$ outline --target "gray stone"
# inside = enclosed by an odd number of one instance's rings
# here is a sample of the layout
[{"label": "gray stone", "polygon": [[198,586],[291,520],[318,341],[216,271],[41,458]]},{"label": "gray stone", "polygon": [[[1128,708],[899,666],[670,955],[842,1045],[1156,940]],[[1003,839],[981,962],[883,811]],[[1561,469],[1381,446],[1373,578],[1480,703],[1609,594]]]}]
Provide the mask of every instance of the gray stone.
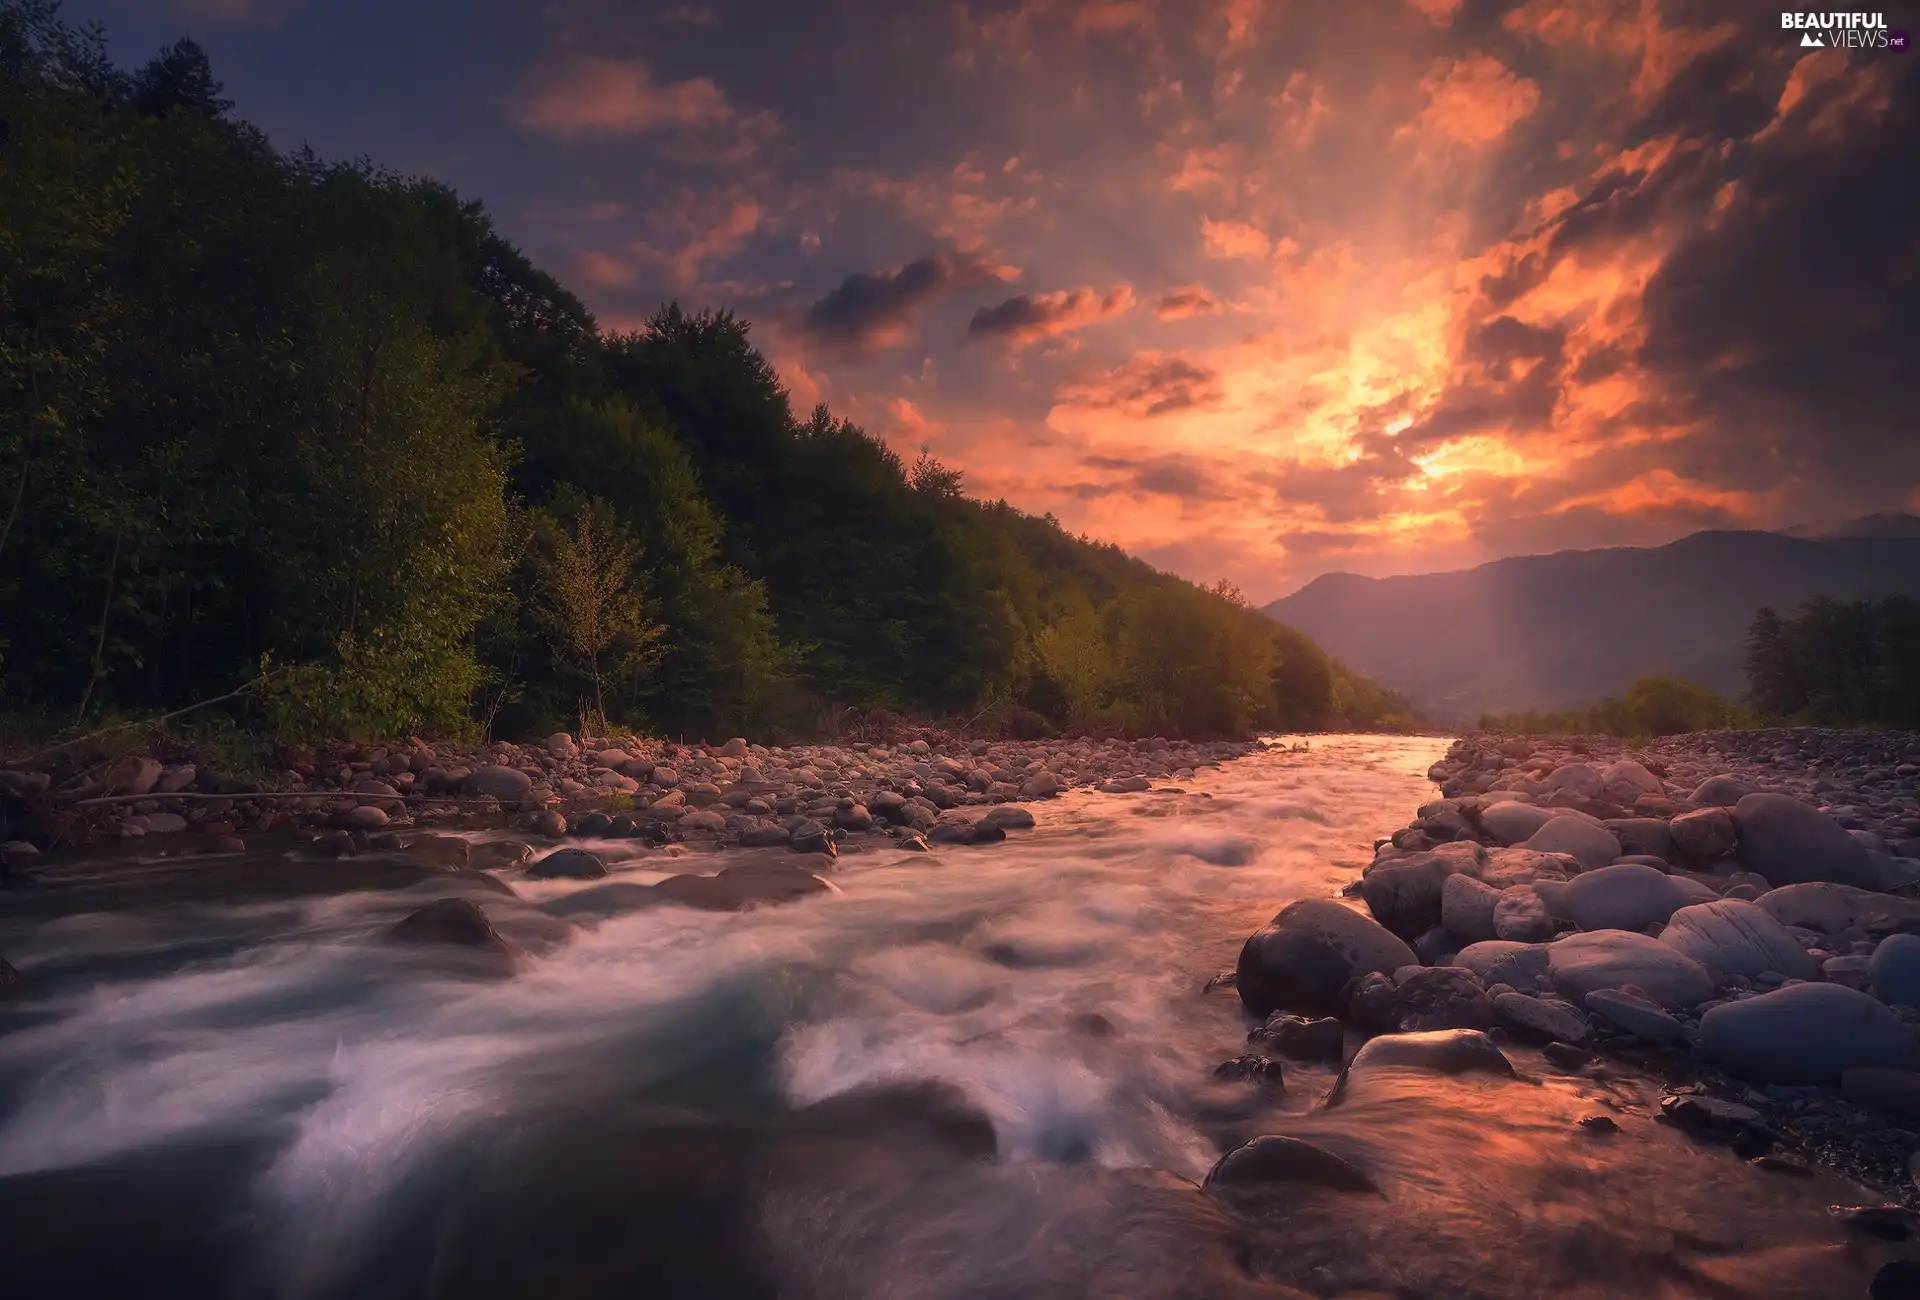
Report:
[{"label": "gray stone", "polygon": [[1517,989],[1533,989],[1549,971],[1549,953],[1547,944],[1494,940],[1472,944],[1455,955],[1454,963],[1475,973],[1486,986],[1503,983]]},{"label": "gray stone", "polygon": [[1586,1008],[1626,1033],[1649,1042],[1665,1045],[1683,1045],[1692,1041],[1692,1032],[1656,1003],[1617,989],[1601,988],[1587,993],[1585,1001]]},{"label": "gray stone", "polygon": [[1611,764],[1601,770],[1602,789],[1601,794],[1608,802],[1624,807],[1631,807],[1639,798],[1650,795],[1663,796],[1666,790],[1660,779],[1639,762],[1631,759],[1622,759]]},{"label": "gray stone", "polygon": [[1348,1007],[1348,1019],[1359,1028],[1374,1032],[1413,1032],[1448,1029],[1489,1029],[1496,1023],[1493,1008],[1477,977],[1464,967],[1412,967],[1398,971],[1390,981],[1376,974],[1361,977],[1362,988],[1355,991]]},{"label": "gray stone", "polygon": [[1275,1050],[1286,1056],[1297,1059],[1340,1062],[1344,1054],[1344,1025],[1333,1017],[1309,1018],[1287,1013],[1276,1013],[1268,1018],[1264,1026],[1249,1035],[1249,1041]]},{"label": "gray stone", "polygon": [[1485,831],[1504,844],[1513,845],[1522,843],[1540,830],[1555,815],[1553,810],[1509,800],[1495,803],[1479,811],[1479,823]]},{"label": "gray stone", "polygon": [[1752,792],[1752,786],[1744,778],[1727,773],[1706,778],[1690,795],[1687,801],[1701,807],[1733,808],[1743,797]]},{"label": "gray stone", "polygon": [[739,837],[739,842],[742,847],[769,847],[785,844],[791,837],[791,832],[783,825],[755,825],[742,828]]},{"label": "gray stone", "polygon": [[1662,863],[1678,863],[1681,857],[1668,822],[1659,818],[1637,818],[1607,819],[1602,825],[1621,843],[1624,857],[1642,856],[1654,859]]},{"label": "gray stone", "polygon": [[610,873],[604,863],[597,855],[582,849],[568,848],[557,850],[531,863],[527,868],[528,874],[537,878],[593,879],[604,878]]},{"label": "gray stone", "polygon": [[1812,930],[1825,934],[1836,934],[1857,926],[1869,916],[1882,912],[1902,922],[1920,922],[1920,902],[1830,882],[1809,882],[1770,889],[1756,903],[1784,925]]},{"label": "gray stone", "polygon": [[1874,995],[1887,1004],[1920,1008],[1920,935],[1896,933],[1882,940],[1873,952],[1868,967],[1868,976]]},{"label": "gray stone", "polygon": [[474,796],[490,796],[502,802],[518,801],[526,797],[532,786],[532,778],[527,774],[512,768],[497,765],[479,767],[469,775],[464,784],[465,793]]},{"label": "gray stone", "polygon": [[1020,786],[1020,795],[1024,798],[1046,798],[1058,795],[1064,787],[1056,774],[1050,771],[1042,771],[1024,780]]},{"label": "gray stone", "polygon": [[1544,852],[1568,853],[1589,869],[1604,867],[1620,855],[1621,847],[1617,838],[1603,827],[1579,818],[1560,816],[1550,821],[1524,843],[1524,847]]},{"label": "gray stone", "polygon": [[1669,824],[1669,830],[1677,848],[1688,858],[1697,862],[1712,862],[1730,855],[1737,846],[1737,828],[1732,814],[1725,807],[1703,807],[1676,817]]},{"label": "gray stone", "polygon": [[1547,1000],[1514,990],[1493,994],[1492,1003],[1496,1016],[1509,1027],[1534,1038],[1570,1043],[1583,1042],[1590,1032],[1588,1024],[1578,1011],[1564,1003]]},{"label": "gray stone", "polygon": [[1495,908],[1501,897],[1501,891],[1469,875],[1454,872],[1443,883],[1441,901],[1441,924],[1449,935],[1461,943],[1468,944],[1496,938]]},{"label": "gray stone", "polygon": [[1375,920],[1395,934],[1409,941],[1441,922],[1443,884],[1452,870],[1451,864],[1431,853],[1424,852],[1405,858],[1376,863],[1368,868],[1361,881],[1362,896]]},{"label": "gray stone", "polygon": [[1482,1073],[1515,1078],[1513,1065],[1485,1033],[1471,1028],[1385,1035],[1372,1039],[1359,1050],[1342,1073],[1326,1102],[1329,1108],[1342,1102],[1354,1078],[1379,1069],[1411,1069],[1446,1075]]},{"label": "gray stone", "polygon": [[1733,811],[1739,834],[1738,855],[1741,866],[1765,877],[1774,886],[1827,880],[1873,890],[1882,881],[1868,850],[1827,815],[1793,797],[1775,794],[1749,794],[1740,800]]},{"label": "gray stone", "polygon": [[1370,1176],[1347,1160],[1311,1143],[1280,1135],[1262,1135],[1224,1154],[1201,1183],[1203,1190],[1220,1186],[1253,1185],[1267,1186],[1279,1183],[1304,1183],[1355,1193],[1379,1193],[1379,1189]]},{"label": "gray stone", "polygon": [[1262,1018],[1274,1010],[1331,1011],[1349,980],[1368,972],[1389,972],[1417,961],[1407,943],[1359,912],[1329,899],[1310,899],[1295,902],[1280,910],[1269,924],[1246,941],[1237,964],[1235,984],[1246,1008]]},{"label": "gray stone", "polygon": [[1001,805],[990,809],[984,815],[981,820],[998,826],[1005,830],[1021,830],[1034,828],[1036,824],[1033,814],[1026,808],[1010,805]]},{"label": "gray stone", "polygon": [[1706,969],[1693,959],[1644,934],[1612,929],[1568,935],[1547,946],[1549,974],[1558,993],[1582,1006],[1589,992],[1633,985],[1664,1006],[1689,1008],[1712,997],[1715,984]]},{"label": "gray stone", "polygon": [[1690,900],[1668,875],[1652,867],[1636,864],[1607,865],[1583,874],[1568,882],[1557,909],[1582,930],[1641,930],[1655,922],[1663,922]]},{"label": "gray stone", "polygon": [[1534,885],[1515,885],[1503,891],[1496,902],[1493,915],[1495,938],[1520,943],[1543,943],[1552,938],[1557,928],[1550,909]]},{"label": "gray stone", "polygon": [[1600,767],[1585,761],[1576,761],[1559,766],[1547,777],[1543,789],[1549,792],[1561,792],[1589,799],[1601,798],[1605,788],[1605,778]]},{"label": "gray stone", "polygon": [[1498,849],[1491,853],[1486,864],[1476,873],[1483,882],[1502,890],[1516,884],[1530,884],[1539,880],[1564,881],[1580,871],[1581,867],[1577,860],[1566,854],[1550,854],[1515,846]]},{"label": "gray stone", "polygon": [[343,829],[356,830],[367,830],[383,828],[389,823],[388,814],[380,807],[372,805],[364,805],[345,810],[335,816],[335,823]]},{"label": "gray stone", "polygon": [[1768,970],[1790,978],[1811,979],[1817,975],[1816,963],[1786,929],[1767,912],[1753,903],[1728,899],[1690,905],[1673,913],[1659,940],[1696,961],[1720,977],[1736,975],[1751,979]]},{"label": "gray stone", "polygon": [[1739,1077],[1762,1083],[1831,1085],[1839,1081],[1844,1071],[1866,1065],[1910,1070],[1920,1066],[1920,1045],[1911,1029],[1885,1005],[1863,993],[1833,984],[1804,983],[1788,986],[1744,1000],[1716,1005],[1701,1018],[1700,1040],[1704,1056]]}]

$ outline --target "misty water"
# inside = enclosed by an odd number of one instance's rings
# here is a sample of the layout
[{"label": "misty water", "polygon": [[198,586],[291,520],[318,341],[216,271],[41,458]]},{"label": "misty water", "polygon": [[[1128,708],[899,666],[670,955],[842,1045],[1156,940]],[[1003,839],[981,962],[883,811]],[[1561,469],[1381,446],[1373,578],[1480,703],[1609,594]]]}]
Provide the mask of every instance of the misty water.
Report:
[{"label": "misty water", "polygon": [[[529,959],[511,980],[494,980],[373,938],[446,887],[0,921],[0,945],[31,990],[0,1021],[0,1250],[6,1294],[237,1296],[847,1297],[1186,1296],[1857,1296],[1889,1249],[1845,1237],[1824,1207],[1868,1198],[1840,1179],[1769,1174],[1653,1122],[1658,1085],[1623,1073],[1564,1076],[1517,1047],[1518,1080],[1377,1071],[1338,1108],[1322,1109],[1334,1070],[1288,1062],[1285,1094],[1213,1077],[1213,1066],[1244,1051],[1248,1024],[1233,993],[1202,990],[1284,901],[1334,893],[1433,790],[1423,775],[1445,740],[1316,736],[1306,753],[1281,747],[1144,796],[1075,793],[1037,808],[1041,826],[998,845],[919,855],[868,845],[839,859],[833,893],[739,914],[624,907],[604,883],[540,882],[503,872],[516,894],[472,893]],[[1372,1175],[1375,1194],[1291,1184],[1250,1194],[1202,1194],[1195,1186],[1226,1146],[1267,1131],[1309,1138]],[[740,859],[606,842],[619,882],[643,883]],[[1622,1131],[1596,1139],[1577,1120],[1612,1115]]]}]

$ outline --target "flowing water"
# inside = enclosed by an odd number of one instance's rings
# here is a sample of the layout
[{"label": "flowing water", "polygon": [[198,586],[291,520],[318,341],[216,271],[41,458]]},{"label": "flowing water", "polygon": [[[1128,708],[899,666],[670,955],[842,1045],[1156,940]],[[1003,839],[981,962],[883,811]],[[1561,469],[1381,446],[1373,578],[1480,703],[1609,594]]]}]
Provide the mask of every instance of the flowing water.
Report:
[{"label": "flowing water", "polygon": [[[1285,900],[1332,894],[1433,789],[1423,776],[1444,740],[1317,736],[1307,753],[1279,748],[1144,796],[1074,794],[1038,808],[1040,827],[992,847],[918,855],[870,847],[841,857],[834,893],[740,914],[624,908],[603,885],[513,879],[519,899],[474,892],[505,935],[534,955],[512,980],[489,980],[372,938],[445,887],[10,920],[0,911],[0,944],[31,990],[0,1021],[0,1281],[6,1295],[703,1297],[1352,1296],[1858,1296],[1888,1248],[1845,1238],[1823,1207],[1865,1194],[1837,1180],[1769,1175],[1651,1121],[1658,1088],[1634,1077],[1565,1077],[1518,1049],[1519,1080],[1380,1072],[1322,1110],[1332,1071],[1289,1062],[1285,1092],[1213,1079],[1213,1065],[1244,1052],[1247,1023],[1233,994],[1202,989]],[[1309,1138],[1371,1174],[1373,1194],[1300,1184],[1214,1195],[1193,1187],[1226,1146],[1266,1131]],[[615,869],[637,884],[734,858],[643,855]],[[1596,1139],[1575,1121],[1612,1114],[1622,1131]]]}]

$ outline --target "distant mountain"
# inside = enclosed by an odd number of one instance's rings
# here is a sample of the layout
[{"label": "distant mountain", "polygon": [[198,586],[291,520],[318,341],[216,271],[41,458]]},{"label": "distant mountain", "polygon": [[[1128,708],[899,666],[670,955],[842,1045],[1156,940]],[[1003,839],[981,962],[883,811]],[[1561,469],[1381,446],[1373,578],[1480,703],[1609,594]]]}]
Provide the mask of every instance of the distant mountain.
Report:
[{"label": "distant mountain", "polygon": [[1738,697],[1744,690],[1744,637],[1752,615],[1763,604],[1785,612],[1817,594],[1849,600],[1898,592],[1920,596],[1920,519],[1904,514],[1881,514],[1839,525],[1813,527],[1817,537],[1764,532],[1705,531],[1657,548],[1618,548],[1501,559],[1470,570],[1387,578],[1331,573],[1265,608],[1266,614],[1308,634],[1331,654],[1409,700],[1436,721],[1466,721],[1484,712],[1587,705],[1647,674],[1677,674]]}]

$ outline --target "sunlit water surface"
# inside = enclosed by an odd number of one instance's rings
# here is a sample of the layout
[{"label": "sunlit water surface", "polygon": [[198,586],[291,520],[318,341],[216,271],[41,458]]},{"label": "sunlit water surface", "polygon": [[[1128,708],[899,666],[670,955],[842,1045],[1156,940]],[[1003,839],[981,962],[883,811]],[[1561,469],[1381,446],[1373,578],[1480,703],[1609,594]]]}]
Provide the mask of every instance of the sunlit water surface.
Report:
[{"label": "sunlit water surface", "polygon": [[[1283,901],[1334,893],[1432,790],[1424,775],[1444,740],[1315,736],[1308,752],[1281,748],[1144,796],[1073,795],[1037,807],[1041,827],[996,846],[918,855],[869,846],[841,857],[834,894],[737,915],[669,908],[585,915],[567,901],[592,885],[510,878],[521,900],[473,894],[533,959],[511,981],[475,980],[371,938],[424,900],[420,889],[246,905],[190,905],[0,925],[0,945],[33,990],[0,1034],[0,1251],[33,1294],[128,1286],[141,1295],[974,1297],[1384,1295],[1859,1295],[1883,1253],[1843,1240],[1822,1207],[1863,1193],[1833,1180],[1768,1176],[1651,1122],[1649,1084],[1560,1077],[1518,1050],[1519,1082],[1385,1074],[1321,1112],[1331,1072],[1289,1063],[1285,1096],[1212,1080],[1212,1066],[1243,1051],[1247,1024],[1233,995],[1201,990]],[[1203,1197],[1193,1188],[1225,1145],[1265,1131],[1310,1137],[1374,1174],[1380,1196],[1293,1185],[1250,1197]],[[625,862],[616,876],[642,883],[724,861],[697,853]],[[1575,1120],[1611,1113],[1624,1131],[1595,1140]]]}]

